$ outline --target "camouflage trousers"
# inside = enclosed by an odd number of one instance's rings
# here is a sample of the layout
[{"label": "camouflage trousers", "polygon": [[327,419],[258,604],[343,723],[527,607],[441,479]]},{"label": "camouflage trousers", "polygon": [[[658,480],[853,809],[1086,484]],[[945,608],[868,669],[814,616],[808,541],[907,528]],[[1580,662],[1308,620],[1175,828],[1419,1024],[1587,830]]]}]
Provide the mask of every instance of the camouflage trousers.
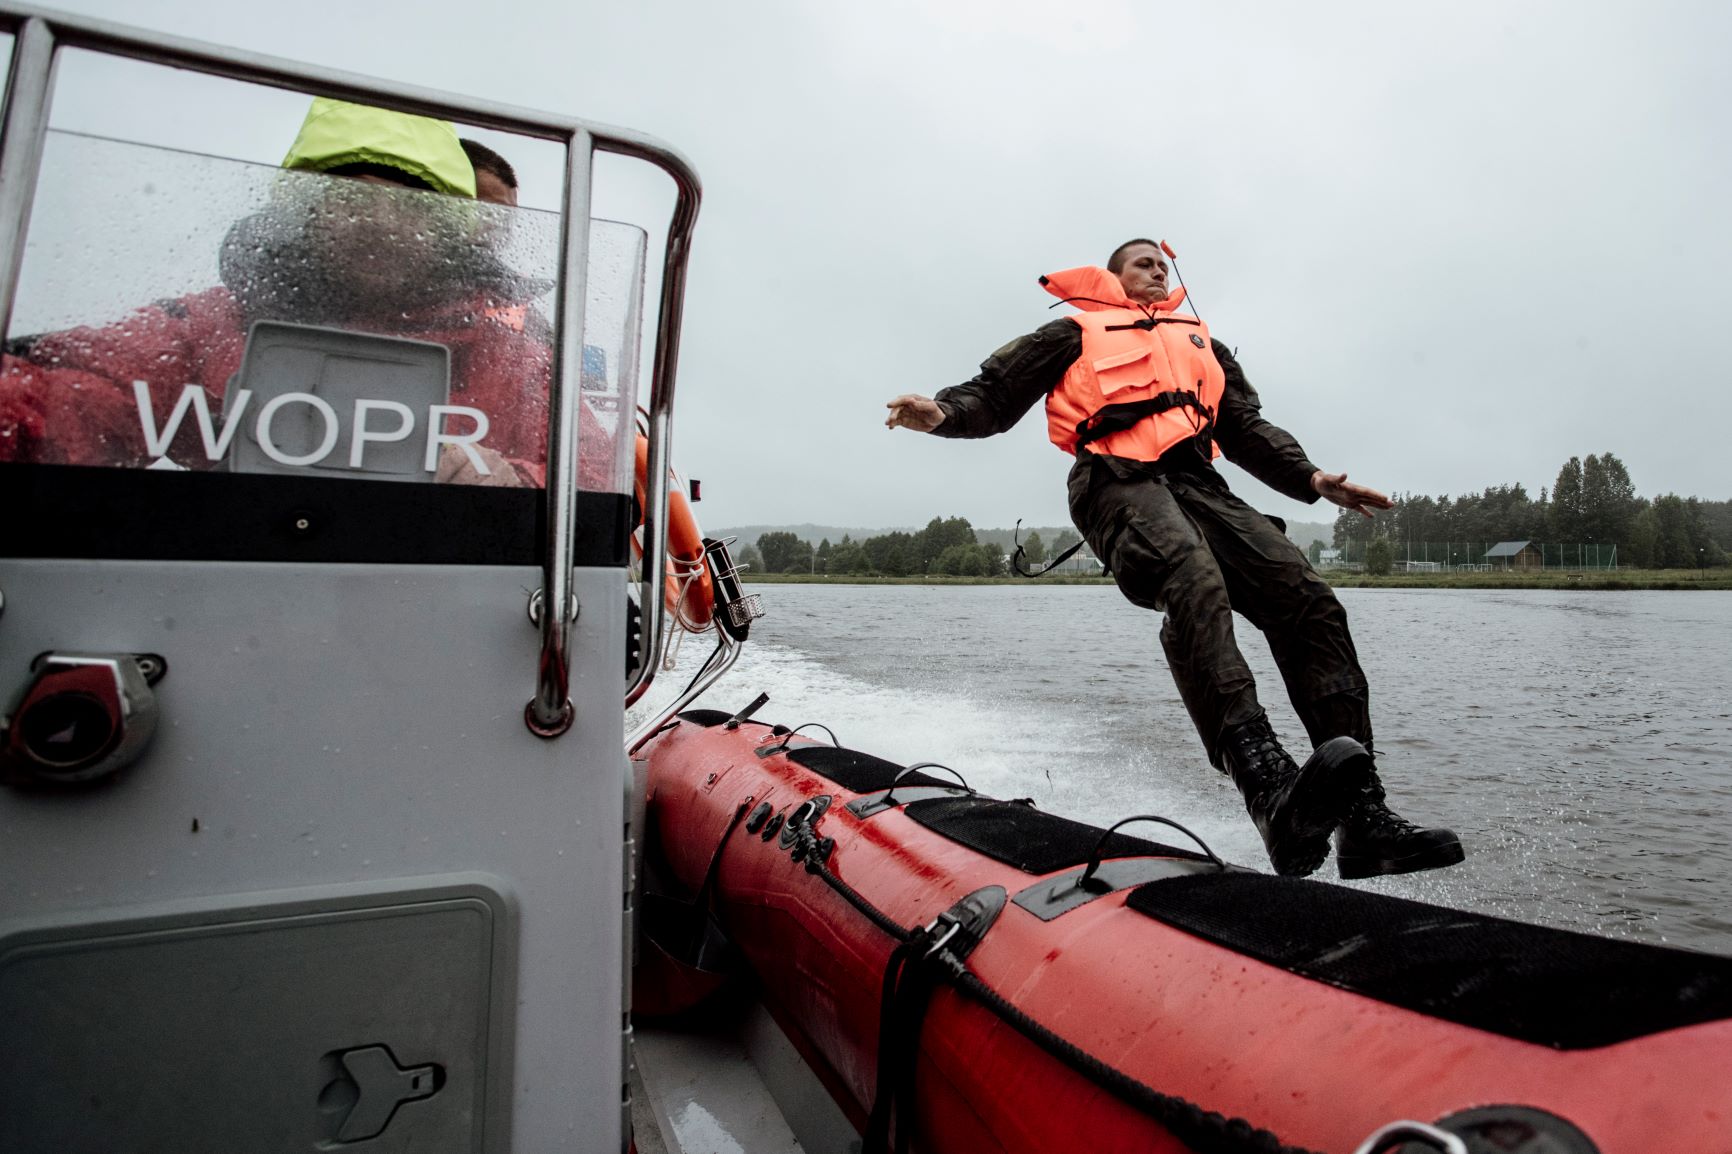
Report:
[{"label": "camouflage trousers", "polygon": [[1279,526],[1228,491],[1217,475],[1185,472],[1159,474],[1118,461],[1109,463],[1084,456],[1071,471],[1069,496],[1072,520],[1131,603],[1166,614],[1160,636],[1171,673],[1213,765],[1221,769],[1221,735],[1261,714],[1254,678],[1235,640],[1233,615],[1236,611],[1264,633],[1293,705],[1313,745],[1342,734],[1372,745],[1368,691],[1341,603]]}]

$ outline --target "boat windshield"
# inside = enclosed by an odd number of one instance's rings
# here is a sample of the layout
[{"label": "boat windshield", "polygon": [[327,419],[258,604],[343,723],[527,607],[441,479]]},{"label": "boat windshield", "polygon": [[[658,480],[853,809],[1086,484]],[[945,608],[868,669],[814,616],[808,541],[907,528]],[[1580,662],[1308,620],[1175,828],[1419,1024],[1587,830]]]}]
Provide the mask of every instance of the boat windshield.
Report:
[{"label": "boat windshield", "polygon": [[[559,217],[554,213],[498,206],[392,184],[295,171],[57,130],[48,134],[6,348],[5,373],[33,408],[0,458],[27,463],[337,476],[396,481],[542,486],[545,478],[550,394],[558,352]],[[580,394],[579,483],[587,491],[630,493],[646,236],[635,226],[596,220],[591,226]]]}]

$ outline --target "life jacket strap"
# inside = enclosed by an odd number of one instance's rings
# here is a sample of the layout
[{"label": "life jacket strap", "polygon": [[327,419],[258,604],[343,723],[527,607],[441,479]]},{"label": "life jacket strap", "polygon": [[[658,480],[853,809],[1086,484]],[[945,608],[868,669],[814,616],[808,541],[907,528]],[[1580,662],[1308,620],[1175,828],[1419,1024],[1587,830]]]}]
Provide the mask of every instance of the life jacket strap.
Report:
[{"label": "life jacket strap", "polygon": [[1030,572],[1024,568],[1022,563],[1027,554],[1020,540],[1020,518],[1013,530],[1013,542],[1015,549],[1010,561],[1010,566],[1015,574],[1024,577],[1039,577],[1052,570],[1067,560],[1081,549],[1085,542],[1080,540],[1062,552],[1039,571]]},{"label": "life jacket strap", "polygon": [[1181,408],[1192,409],[1203,417],[1197,433],[1211,439],[1215,413],[1202,403],[1196,392],[1181,390],[1171,390],[1140,401],[1107,405],[1077,424],[1076,432],[1078,448],[1115,433],[1130,429],[1144,419]]},{"label": "life jacket strap", "polygon": [[1109,332],[1122,331],[1135,329],[1146,331],[1152,331],[1159,323],[1172,323],[1197,324],[1197,319],[1190,317],[1182,317],[1164,314],[1157,314],[1130,323],[1117,325],[1108,325],[1104,327],[1104,331]]}]

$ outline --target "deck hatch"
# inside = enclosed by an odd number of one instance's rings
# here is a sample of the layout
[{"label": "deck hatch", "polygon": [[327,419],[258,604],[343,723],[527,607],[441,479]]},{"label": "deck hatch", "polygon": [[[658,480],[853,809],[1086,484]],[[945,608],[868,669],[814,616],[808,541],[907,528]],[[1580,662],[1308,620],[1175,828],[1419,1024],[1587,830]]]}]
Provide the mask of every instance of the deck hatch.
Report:
[{"label": "deck hatch", "polygon": [[[7,1024],[0,1065],[0,1149],[29,1154],[82,1150],[177,1149],[195,1132],[202,1148],[242,1150],[312,1149],[376,1135],[379,1149],[453,1152],[482,1150],[498,1089],[510,1084],[511,952],[505,903],[500,895],[467,886],[294,902],[274,908],[238,900],[233,908],[33,931],[0,940],[0,1020]],[[406,1085],[352,1071],[359,1050],[391,1056]]]}]

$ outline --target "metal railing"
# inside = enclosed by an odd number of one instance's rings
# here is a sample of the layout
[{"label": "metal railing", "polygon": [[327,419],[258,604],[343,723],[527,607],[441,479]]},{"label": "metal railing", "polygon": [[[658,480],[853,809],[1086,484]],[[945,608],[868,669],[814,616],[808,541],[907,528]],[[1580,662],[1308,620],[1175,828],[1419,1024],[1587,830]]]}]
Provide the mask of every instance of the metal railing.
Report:
[{"label": "metal railing", "polygon": [[568,730],[574,711],[569,697],[571,626],[576,617],[572,570],[575,556],[577,441],[593,155],[598,150],[645,161],[666,173],[676,184],[676,203],[668,229],[649,402],[649,498],[644,512],[643,599],[649,653],[626,689],[628,703],[646,692],[658,668],[663,605],[668,464],[686,270],[701,190],[695,170],[679,153],[651,136],[573,118],[472,99],[80,17],[0,3],[0,30],[15,36],[0,135],[0,332],[9,327],[51,108],[58,51],[76,48],[319,96],[337,98],[559,142],[567,148],[557,308],[561,336],[549,421],[546,534],[540,604],[564,610],[537,614],[541,641],[535,692],[524,711],[530,729],[550,738]]}]

